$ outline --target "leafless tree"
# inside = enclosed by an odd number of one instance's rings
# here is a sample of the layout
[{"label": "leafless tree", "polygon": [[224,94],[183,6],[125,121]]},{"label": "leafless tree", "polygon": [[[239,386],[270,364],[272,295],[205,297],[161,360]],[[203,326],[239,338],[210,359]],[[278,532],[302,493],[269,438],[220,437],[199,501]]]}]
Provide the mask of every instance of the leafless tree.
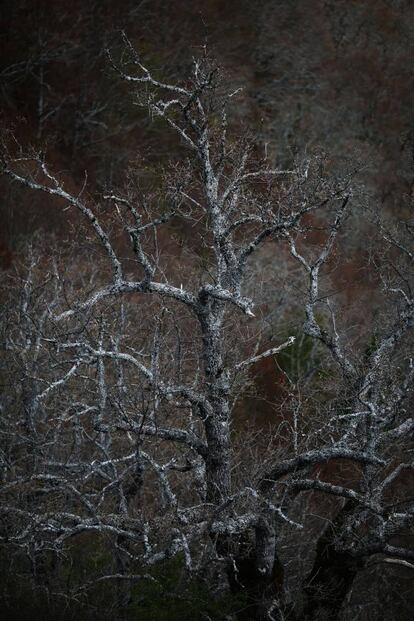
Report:
[{"label": "leafless tree", "polygon": [[[117,62],[108,54],[113,69],[135,90],[135,102],[163,121],[179,138],[184,157],[166,172],[158,190],[144,194],[139,185],[140,170],[130,173],[124,190],[110,189],[97,201],[87,194],[86,185],[78,192],[67,191],[62,175],[51,172],[43,155],[4,152],[3,171],[12,181],[56,198],[58,207],[77,209],[87,226],[78,236],[76,250],[54,249],[47,261],[32,247],[12,286],[7,276],[4,327],[5,356],[10,387],[2,402],[2,547],[9,552],[28,552],[35,581],[42,555],[62,558],[71,542],[87,534],[109,545],[114,554],[104,571],[79,582],[70,594],[53,579],[47,588],[61,596],[79,598],[100,583],[113,582],[118,585],[118,611],[127,604],[129,589],[122,586],[153,579],[150,567],[179,555],[189,574],[208,574],[212,591],[247,589],[255,603],[239,618],[317,618],[323,609],[337,619],[360,567],[375,558],[413,570],[414,550],[404,537],[413,521],[413,502],[395,492],[395,483],[413,466],[409,449],[414,425],[407,408],[414,369],[409,351],[414,310],[410,274],[413,258],[411,222],[397,229],[378,219],[372,226],[384,250],[371,258],[384,304],[371,341],[358,334],[353,343],[336,298],[328,292],[330,270],[342,261],[339,235],[352,211],[352,175],[331,180],[318,160],[286,170],[271,168],[257,156],[251,139],[228,137],[227,107],[238,93],[226,93],[220,73],[205,54],[193,62],[191,74],[181,85],[162,81],[146,67],[125,37],[126,56]],[[262,299],[251,299],[261,268],[260,256],[264,248],[274,256],[275,284],[269,300],[276,300],[283,264],[296,276],[296,299],[286,302],[294,313],[302,305],[305,316],[302,333],[323,356],[326,390],[316,407],[305,404],[300,383],[287,376],[290,392],[281,409],[291,420],[287,432],[275,425],[267,438],[267,449],[257,453],[251,440],[238,431],[233,415],[258,363],[294,349],[296,333],[263,347]],[[322,544],[301,587],[305,597],[301,606],[288,591],[286,541],[303,541],[309,501],[327,496],[339,499],[328,528],[314,534]],[[186,247],[173,266],[164,240],[174,240],[173,224],[187,227]],[[321,477],[321,467],[338,463],[353,469],[352,478]],[[305,237],[318,228],[318,242],[309,246]],[[272,316],[280,335],[284,327]],[[345,566],[346,578],[336,576]]]}]

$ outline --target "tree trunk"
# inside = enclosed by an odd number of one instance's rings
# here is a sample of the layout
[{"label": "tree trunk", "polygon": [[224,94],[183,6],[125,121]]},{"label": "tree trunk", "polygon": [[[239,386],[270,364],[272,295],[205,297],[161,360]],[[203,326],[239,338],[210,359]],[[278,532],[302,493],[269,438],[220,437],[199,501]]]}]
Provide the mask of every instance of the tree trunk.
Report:
[{"label": "tree trunk", "polygon": [[338,618],[343,604],[352,587],[355,577],[360,568],[360,561],[346,552],[337,550],[335,546],[335,534],[341,531],[346,515],[353,509],[354,504],[351,500],[343,508],[321,537],[317,545],[315,562],[304,586],[305,604],[302,615],[298,618],[304,621],[315,621],[321,619],[328,619],[333,621]]}]

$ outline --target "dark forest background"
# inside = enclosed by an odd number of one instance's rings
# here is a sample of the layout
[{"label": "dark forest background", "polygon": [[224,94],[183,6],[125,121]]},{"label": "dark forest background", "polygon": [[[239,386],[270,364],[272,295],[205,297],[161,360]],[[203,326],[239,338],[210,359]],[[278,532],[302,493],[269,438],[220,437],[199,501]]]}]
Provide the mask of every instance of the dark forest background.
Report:
[{"label": "dark forest background", "polygon": [[[45,151],[51,169],[62,173],[67,188],[74,192],[82,186],[87,170],[89,194],[98,193],[122,182],[131,161],[135,161],[142,187],[154,185],[179,144],[176,137],[132,102],[126,85],[116,79],[104,51],[109,48],[117,55],[122,55],[122,30],[145,57],[147,63],[157,74],[175,78],[185,75],[192,58],[206,46],[225,71],[230,86],[243,88],[231,121],[237,129],[249,128],[259,153],[265,153],[274,166],[289,167],[298,157],[311,159],[315,153],[325,153],[333,170],[352,160],[359,169],[358,182],[363,190],[359,199],[397,216],[405,216],[414,192],[414,2],[410,0],[211,0],[187,2],[183,0],[74,0],[68,1],[2,0],[1,5],[0,50],[1,126],[12,131],[20,144]],[[0,263],[3,270],[12,270],[22,243],[37,232],[52,233],[63,242],[68,237],[68,225],[77,226],[76,214],[61,212],[52,198],[29,193],[0,177]],[[345,263],[340,278],[350,297],[367,286],[367,276],[357,263]],[[412,571],[402,577],[403,604],[398,609],[397,584],[393,585],[394,598],[386,604],[407,619],[407,596],[412,586]],[[196,612],[185,607],[173,613],[154,608],[155,619],[196,618]],[[274,385],[264,366],[257,385],[270,401]],[[354,227],[354,247],[362,247],[364,230]],[[206,593],[196,593],[195,598],[207,598]],[[157,600],[157,592],[148,596]],[[185,229],[176,233],[185,236]]]},{"label": "dark forest background", "polygon": [[[414,27],[414,5],[410,0],[260,1],[254,3],[242,0],[191,2],[150,0],[138,2],[105,0],[97,2],[2,1],[1,5],[1,51],[2,125],[14,127],[20,141],[46,148],[50,164],[65,172],[75,186],[83,182],[85,169],[97,190],[119,182],[129,161],[143,151],[146,158],[152,153],[155,168],[166,164],[175,139],[155,124],[126,97],[127,88],[113,77],[104,50],[121,48],[120,31],[124,30],[151,66],[168,75],[181,75],[204,44],[226,70],[231,81],[244,88],[244,95],[235,112],[241,125],[247,125],[257,137],[257,142],[277,164],[286,164],[299,152],[312,154],[316,148],[325,150],[333,160],[352,157],[363,161],[365,186],[379,204],[386,204],[389,209],[400,209],[403,195],[411,195],[413,189]],[[7,188],[3,190],[1,239],[3,264],[9,265],[18,239],[39,227],[56,231],[61,217],[50,205],[36,205],[22,193]],[[165,148],[159,148],[160,133]]]}]

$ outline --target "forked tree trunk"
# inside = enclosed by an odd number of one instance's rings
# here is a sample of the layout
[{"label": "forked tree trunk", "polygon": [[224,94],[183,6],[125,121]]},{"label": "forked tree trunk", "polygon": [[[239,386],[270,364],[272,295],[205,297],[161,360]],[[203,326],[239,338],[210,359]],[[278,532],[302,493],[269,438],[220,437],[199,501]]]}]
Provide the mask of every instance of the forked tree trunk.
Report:
[{"label": "forked tree trunk", "polygon": [[316,621],[320,619],[328,619],[334,621],[338,619],[342,606],[352,587],[355,578],[361,567],[361,562],[346,552],[338,551],[335,547],[335,534],[342,531],[345,518],[355,505],[349,500],[318,541],[315,560],[311,571],[306,580],[304,588],[305,598],[305,605],[298,621]]}]

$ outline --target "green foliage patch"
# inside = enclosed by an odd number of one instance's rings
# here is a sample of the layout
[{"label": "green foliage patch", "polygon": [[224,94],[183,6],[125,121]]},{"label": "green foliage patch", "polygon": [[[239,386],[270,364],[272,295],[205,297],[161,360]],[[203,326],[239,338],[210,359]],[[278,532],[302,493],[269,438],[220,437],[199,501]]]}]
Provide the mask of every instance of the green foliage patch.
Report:
[{"label": "green foliage patch", "polygon": [[233,614],[245,606],[245,596],[241,594],[224,593],[216,596],[212,595],[208,582],[198,577],[188,575],[182,557],[176,557],[153,569],[150,573],[152,579],[144,580],[133,587],[131,602],[128,609],[128,621],[191,621],[224,620],[228,615]]}]

